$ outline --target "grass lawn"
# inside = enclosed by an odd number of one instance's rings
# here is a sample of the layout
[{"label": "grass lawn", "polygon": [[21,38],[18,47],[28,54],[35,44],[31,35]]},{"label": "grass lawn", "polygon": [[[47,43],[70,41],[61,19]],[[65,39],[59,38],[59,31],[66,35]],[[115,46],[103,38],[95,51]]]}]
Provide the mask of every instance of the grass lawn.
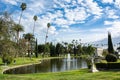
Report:
[{"label": "grass lawn", "polygon": [[[2,74],[0,73],[0,80],[120,80],[120,71],[102,71],[95,73],[88,72],[90,71],[87,69],[81,69],[79,70],[74,70],[63,72],[59,72],[49,73],[51,72],[47,73],[42,73],[26,74],[15,74],[17,75],[11,74]],[[22,59],[24,58],[18,58],[15,60],[17,60],[16,64],[11,63],[13,64],[9,65],[10,66],[8,67],[13,66],[24,64],[35,63],[39,62],[39,61],[41,58],[38,59],[34,58],[31,59],[27,58]],[[0,66],[0,72],[3,70],[2,66]],[[46,59],[48,59],[47,57]]]},{"label": "grass lawn", "polygon": [[0,80],[120,80],[120,71],[110,71],[100,72],[94,73],[90,73],[88,69],[82,69],[78,70],[75,70],[64,72],[47,73],[43,73],[31,74],[27,74],[15,75],[1,74],[0,75]]}]

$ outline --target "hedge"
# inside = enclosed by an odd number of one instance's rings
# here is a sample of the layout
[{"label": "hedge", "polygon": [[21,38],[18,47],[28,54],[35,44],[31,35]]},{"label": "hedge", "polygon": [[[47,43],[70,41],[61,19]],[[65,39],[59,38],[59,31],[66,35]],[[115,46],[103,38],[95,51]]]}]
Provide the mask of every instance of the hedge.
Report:
[{"label": "hedge", "polygon": [[115,63],[109,62],[111,63],[96,63],[96,67],[98,70],[102,70],[115,69],[120,69],[120,63]]}]

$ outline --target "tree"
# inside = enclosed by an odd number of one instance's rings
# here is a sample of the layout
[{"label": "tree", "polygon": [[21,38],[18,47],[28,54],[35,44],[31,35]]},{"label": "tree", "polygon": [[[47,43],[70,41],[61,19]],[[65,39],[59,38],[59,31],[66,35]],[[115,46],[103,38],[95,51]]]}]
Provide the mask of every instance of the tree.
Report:
[{"label": "tree", "polygon": [[36,15],[33,17],[34,21],[34,25],[33,30],[33,34],[34,36],[35,25],[36,19],[37,21],[37,17]]},{"label": "tree", "polygon": [[37,59],[38,57],[38,49],[37,38],[36,40],[35,51],[35,55]]},{"label": "tree", "polygon": [[22,15],[24,10],[25,10],[27,6],[26,3],[22,3],[20,7],[22,11],[21,10],[20,20],[19,18],[19,23],[20,25]]},{"label": "tree", "polygon": [[90,45],[87,47],[87,53],[90,55],[94,54],[95,48]]},{"label": "tree", "polygon": [[50,55],[51,57],[56,56],[55,51],[55,47],[51,42],[50,45]]},{"label": "tree", "polygon": [[49,22],[47,25],[47,30],[46,34],[45,43],[46,44],[48,36],[48,31],[51,25],[50,24]]},{"label": "tree", "polygon": [[47,30],[45,40],[45,41],[44,49],[43,58],[46,51],[47,47],[47,45],[46,44],[48,36],[48,31],[51,25],[49,24],[51,23],[47,23]]},{"label": "tree", "polygon": [[16,50],[15,46],[15,42],[11,41],[13,37],[13,35],[12,28],[14,23],[10,16],[8,12],[6,12],[1,15],[0,16],[0,57],[1,57],[3,62],[5,63],[9,63],[8,64],[12,62],[13,57]]},{"label": "tree", "polygon": [[31,42],[34,38],[33,34],[29,33],[25,34],[23,36],[26,40],[27,38],[28,44],[27,42],[28,46],[28,55],[31,59],[31,56],[30,51],[32,54],[32,47]]},{"label": "tree", "polygon": [[23,28],[23,26],[19,24],[14,24],[14,25],[12,29],[12,30],[16,32],[16,34],[17,44],[19,44],[19,33],[23,31],[24,31]]},{"label": "tree", "polygon": [[38,47],[38,53],[43,53],[44,51],[44,44],[39,44]]},{"label": "tree", "polygon": [[20,48],[19,37],[19,33],[23,31],[24,31],[23,28],[24,27],[19,24],[14,24],[13,28],[12,29],[15,33],[16,31],[15,38],[17,42],[17,44],[15,45],[17,45],[16,49],[17,51],[15,55],[15,58],[19,53],[20,55]]},{"label": "tree", "polygon": [[57,56],[59,56],[61,52],[61,44],[59,43],[57,43],[56,48],[56,52]]},{"label": "tree", "polygon": [[108,52],[110,53],[114,53],[113,45],[112,41],[111,34],[112,33],[108,32]]}]

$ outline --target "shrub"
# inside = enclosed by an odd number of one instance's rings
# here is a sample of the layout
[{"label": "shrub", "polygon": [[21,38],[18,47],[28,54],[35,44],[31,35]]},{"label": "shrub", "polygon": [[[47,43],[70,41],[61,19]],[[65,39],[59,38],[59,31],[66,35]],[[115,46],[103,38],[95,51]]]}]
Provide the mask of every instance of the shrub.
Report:
[{"label": "shrub", "polygon": [[96,63],[96,68],[100,70],[107,69],[107,63]]},{"label": "shrub", "polygon": [[5,63],[10,64],[13,60],[13,58],[11,57],[6,56],[2,57],[2,62]]},{"label": "shrub", "polygon": [[107,62],[117,62],[117,56],[113,54],[108,54],[105,58]]}]

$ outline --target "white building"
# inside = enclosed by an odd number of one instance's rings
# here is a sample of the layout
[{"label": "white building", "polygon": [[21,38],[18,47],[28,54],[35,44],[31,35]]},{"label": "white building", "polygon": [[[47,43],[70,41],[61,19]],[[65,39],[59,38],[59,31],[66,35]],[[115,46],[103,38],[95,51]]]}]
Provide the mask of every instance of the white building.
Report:
[{"label": "white building", "polygon": [[103,57],[103,54],[102,56],[103,52],[103,48],[96,48],[95,53],[95,57]]}]

